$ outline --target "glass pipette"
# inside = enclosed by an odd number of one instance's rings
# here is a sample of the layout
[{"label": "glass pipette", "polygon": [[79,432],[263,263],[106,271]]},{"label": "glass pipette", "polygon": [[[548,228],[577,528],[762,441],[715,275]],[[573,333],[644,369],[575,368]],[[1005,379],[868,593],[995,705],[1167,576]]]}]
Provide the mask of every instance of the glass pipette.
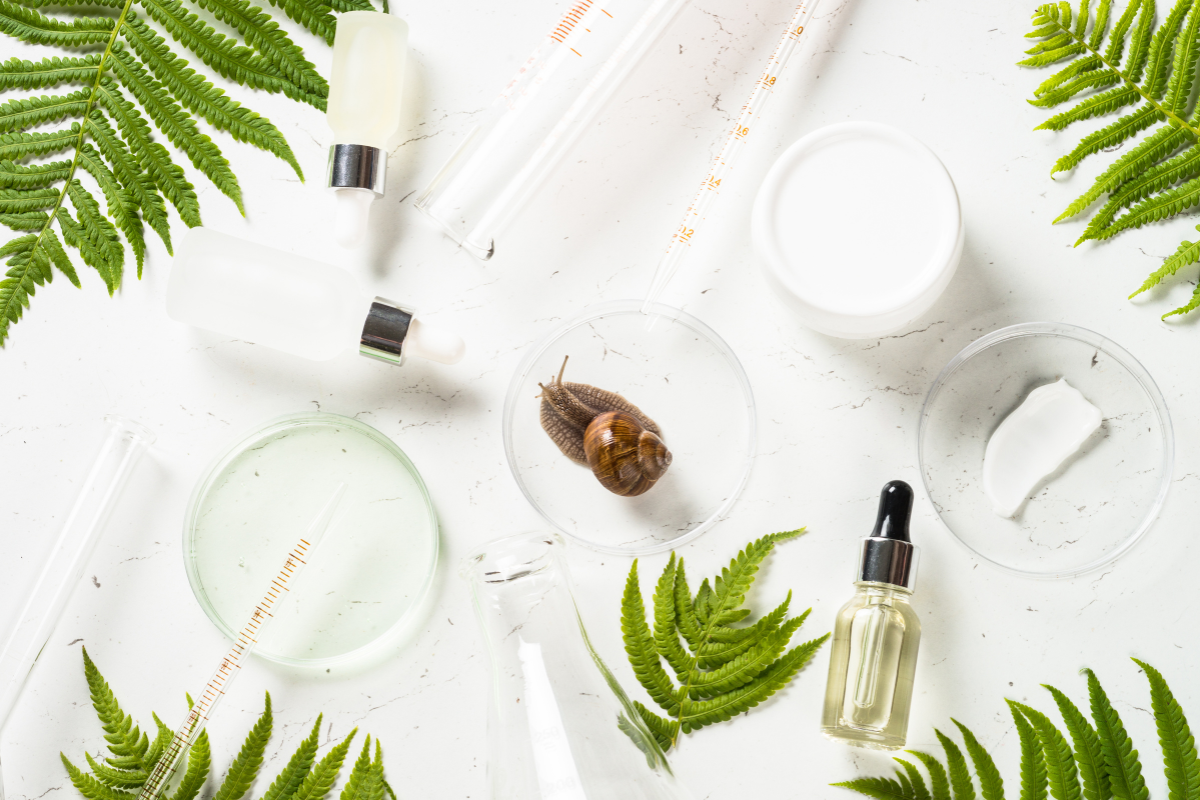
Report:
[{"label": "glass pipette", "polygon": [[667,249],[658,263],[648,294],[641,308],[642,313],[647,314],[676,272],[696,233],[716,199],[722,184],[729,177],[734,163],[771,96],[775,85],[793,54],[820,0],[806,0],[798,5],[788,27],[767,64],[742,111],[688,209],[680,226],[675,232]]},{"label": "glass pipette", "polygon": [[283,566],[256,607],[250,619],[238,635],[233,646],[220,664],[199,698],[193,705],[139,792],[138,800],[158,800],[188,749],[199,737],[217,705],[241,670],[242,664],[255,648],[264,629],[273,617],[278,603],[291,590],[291,586],[307,562],[307,558],[323,537],[346,489],[346,483],[340,483],[333,495],[305,534],[288,554]]},{"label": "glass pipette", "polygon": [[[51,637],[73,591],[80,579],[108,518],[132,470],[146,450],[155,440],[155,434],[139,424],[119,416],[106,416],[107,435],[31,593],[19,615],[15,617],[11,630],[0,651],[0,732],[2,732],[40,655]],[[2,776],[0,776],[0,800],[4,797]]]}]

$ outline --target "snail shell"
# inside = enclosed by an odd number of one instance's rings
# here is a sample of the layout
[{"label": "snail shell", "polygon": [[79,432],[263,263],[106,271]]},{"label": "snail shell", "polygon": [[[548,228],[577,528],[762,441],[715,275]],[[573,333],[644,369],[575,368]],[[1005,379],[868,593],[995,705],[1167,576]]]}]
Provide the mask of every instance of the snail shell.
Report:
[{"label": "snail shell", "polygon": [[543,429],[566,456],[577,463],[589,466],[600,482],[611,491],[622,496],[634,496],[644,493],[660,478],[671,462],[671,454],[663,442],[661,428],[637,407],[620,395],[590,385],[562,381],[566,359],[559,374],[548,386],[542,385],[540,417]]},{"label": "snail shell", "polygon": [[660,437],[647,429],[633,415],[620,411],[609,411],[596,416],[585,431],[584,444],[587,461],[595,476],[605,488],[616,494],[624,496],[637,496],[649,490],[666,471],[672,460],[672,456]]}]

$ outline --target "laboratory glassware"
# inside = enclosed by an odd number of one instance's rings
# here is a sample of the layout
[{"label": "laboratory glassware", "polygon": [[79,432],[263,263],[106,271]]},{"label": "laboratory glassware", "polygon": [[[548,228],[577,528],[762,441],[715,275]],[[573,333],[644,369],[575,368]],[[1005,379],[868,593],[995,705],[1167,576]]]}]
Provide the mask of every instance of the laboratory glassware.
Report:
[{"label": "laboratory glassware", "polygon": [[835,622],[821,732],[829,739],[869,749],[896,750],[905,746],[921,632],[919,617],[908,601],[914,590],[919,551],[911,542],[909,527],[914,498],[912,488],[902,480],[886,483],[881,493],[876,522],[871,535],[863,541],[854,597],[839,610]]},{"label": "laboratory glassware", "polygon": [[339,16],[334,44],[326,119],[335,136],[329,154],[327,184],[335,193],[334,235],[339,244],[348,248],[357,247],[365,238],[370,207],[376,196],[384,196],[386,183],[387,142],[400,126],[409,25],[399,17],[373,11],[349,11]]},{"label": "laboratory glassware", "polygon": [[[1172,421],[1163,394],[1143,365],[1127,350],[1099,333],[1060,322],[1030,322],[995,330],[965,347],[942,369],[925,400],[918,426],[918,461],[924,486],[936,514],[954,538],[974,555],[1007,572],[1030,578],[1070,578],[1108,566],[1142,540],[1159,514],[1172,483],[1175,449]],[[988,441],[1000,422],[1022,403],[1032,389],[1064,379],[1104,414],[1101,428],[1049,480],[1036,487],[1020,511],[1011,520],[996,515],[982,485],[984,459]]]},{"label": "laboratory glassware", "polygon": [[462,339],[451,331],[424,323],[410,307],[362,293],[355,279],[343,269],[200,227],[191,229],[180,245],[167,283],[167,313],[175,320],[312,360],[328,360],[357,345],[361,355],[399,366],[410,356],[448,364],[460,362],[466,352]]},{"label": "laboratory glassware", "polygon": [[349,487],[338,509],[341,533],[324,541],[318,562],[305,573],[305,589],[289,601],[289,612],[274,622],[258,641],[256,656],[321,674],[370,665],[394,652],[418,626],[429,601],[439,554],[439,523],[430,495],[417,467],[389,437],[361,421],[325,412],[306,412],[274,419],[228,444],[198,480],[183,519],[183,563],[194,596],[209,620],[231,639],[254,606],[278,565],[276,561],[319,510],[319,505],[341,481]]},{"label": "laboratory glassware", "polygon": [[[105,524],[133,469],[156,437],[150,430],[133,421],[117,415],[105,416],[106,434],[98,454],[81,488],[76,500],[20,614],[16,617],[0,654],[0,734],[7,723],[31,672],[53,632],[95,548]],[[3,778],[0,772],[0,800],[3,796]]]},{"label": "laboratory glassware", "polygon": [[235,639],[232,647],[221,662],[203,691],[192,705],[184,721],[177,729],[139,791],[138,800],[154,800],[162,795],[175,771],[206,726],[219,703],[241,671],[243,664],[255,649],[264,630],[279,612],[279,605],[291,592],[295,582],[325,535],[347,488],[345,483],[339,483],[330,498],[304,534],[289,551],[282,567],[268,585],[250,617]]},{"label": "laboratory glassware", "polygon": [[483,261],[493,257],[496,239],[525,205],[599,111],[686,4],[688,0],[576,0],[557,25],[525,61],[498,98],[469,133],[447,163],[418,199],[415,205],[468,252]]},{"label": "laboratory glassware", "polygon": [[691,797],[671,772],[661,748],[614,677],[592,647],[577,610],[562,553],[562,541],[556,534],[526,533],[492,541],[468,559],[463,569],[471,587],[492,670],[488,728],[489,751],[488,778],[491,800],[683,800]]}]

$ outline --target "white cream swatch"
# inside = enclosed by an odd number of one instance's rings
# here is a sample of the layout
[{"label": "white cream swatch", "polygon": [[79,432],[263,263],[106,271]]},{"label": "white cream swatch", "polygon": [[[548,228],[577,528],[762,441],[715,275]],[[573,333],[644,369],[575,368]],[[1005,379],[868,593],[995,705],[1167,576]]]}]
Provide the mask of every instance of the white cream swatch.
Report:
[{"label": "white cream swatch", "polygon": [[1102,412],[1063,378],[1056,382],[1035,388],[1026,398],[1000,425],[991,437],[986,448],[983,469],[983,488],[996,514],[1010,519],[1018,512],[1026,497],[1044,477],[1052,473],[1098,429],[1102,421]]}]

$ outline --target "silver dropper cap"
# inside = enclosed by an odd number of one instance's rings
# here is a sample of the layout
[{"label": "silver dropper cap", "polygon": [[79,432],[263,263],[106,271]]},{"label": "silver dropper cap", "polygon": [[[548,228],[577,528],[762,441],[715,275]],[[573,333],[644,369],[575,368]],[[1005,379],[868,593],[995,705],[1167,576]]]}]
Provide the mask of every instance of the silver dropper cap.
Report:
[{"label": "silver dropper cap", "polygon": [[360,355],[398,365],[404,365],[404,344],[414,321],[415,311],[381,297],[376,297],[372,303],[362,330],[360,341]]},{"label": "silver dropper cap", "polygon": [[386,172],[387,156],[381,149],[365,145],[349,144],[335,144],[330,147],[327,176],[327,185],[331,188],[346,188],[367,189],[383,196],[386,183]]},{"label": "silver dropper cap", "polygon": [[911,542],[909,535],[909,523],[914,500],[913,489],[904,481],[892,481],[885,485],[881,493],[876,523],[872,535],[863,541],[859,568],[855,581],[883,583],[910,590],[914,590],[919,551]]}]

